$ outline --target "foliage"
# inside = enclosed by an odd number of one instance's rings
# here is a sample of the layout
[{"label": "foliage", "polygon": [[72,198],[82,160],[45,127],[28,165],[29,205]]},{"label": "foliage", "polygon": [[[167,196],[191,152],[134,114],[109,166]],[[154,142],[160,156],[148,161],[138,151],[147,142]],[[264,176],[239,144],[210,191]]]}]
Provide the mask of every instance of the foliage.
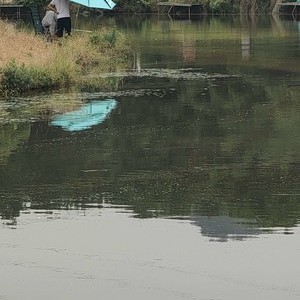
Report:
[{"label": "foliage", "polygon": [[[219,14],[251,13],[265,13],[271,11],[275,4],[276,0],[205,0],[201,1],[193,0],[175,0],[172,2],[179,3],[187,3],[198,4],[199,2],[204,4],[208,13]],[[117,11],[132,13],[147,13],[157,11],[157,1],[149,0],[116,0],[117,6]]]},{"label": "foliage", "polygon": [[1,90],[6,96],[10,96],[14,95],[19,94],[25,91],[40,88],[44,88],[49,87],[54,85],[55,83],[53,79],[45,70],[38,69],[37,67],[28,67],[23,64],[19,66],[15,61],[11,61],[2,69],[1,84]]},{"label": "foliage", "polygon": [[235,12],[234,10],[233,1],[231,0],[209,0],[208,2],[207,0],[208,9],[210,12],[222,14]]},{"label": "foliage", "polygon": [[103,38],[105,42],[109,44],[110,46],[114,47],[116,43],[116,31],[115,29],[111,29],[113,30],[109,31],[105,34],[104,34]]},{"label": "foliage", "polygon": [[18,3],[24,6],[45,6],[50,3],[50,0],[18,0]]},{"label": "foliage", "polygon": [[[220,14],[245,13],[263,13],[270,12],[273,8],[277,0],[204,0],[200,2],[204,3],[209,13]],[[115,10],[130,13],[148,13],[157,11],[157,1],[153,0],[117,0],[113,1],[117,4]],[[51,1],[45,0],[19,0],[18,3],[27,6],[45,6]],[[179,3],[183,2],[188,3],[198,4],[200,1],[194,0],[175,0],[172,2]]]},{"label": "foliage", "polygon": [[[97,53],[106,53],[105,57],[108,57],[108,62],[110,65],[112,61],[121,61],[128,60],[128,58],[133,56],[133,52],[131,48],[131,45],[126,36],[115,28],[111,27],[102,27],[101,29],[93,32],[88,38],[89,46],[92,46],[91,51],[95,51]],[[103,63],[103,60],[100,62]]]},{"label": "foliage", "polygon": [[220,14],[224,14],[247,13],[265,13],[271,11],[275,4],[275,0],[266,0],[268,1],[262,0],[205,0],[204,2],[206,6],[209,13]]},{"label": "foliage", "polygon": [[102,33],[98,31],[92,33],[90,37],[89,38],[90,43],[95,46],[98,46],[102,44],[105,45],[112,47],[115,47],[117,39],[117,36],[116,29],[112,28],[114,29],[108,30],[105,31],[107,32]]},{"label": "foliage", "polygon": [[153,11],[157,10],[156,9],[157,2],[153,0],[121,0],[116,0],[115,3],[116,3],[119,10],[133,13],[147,13]]}]

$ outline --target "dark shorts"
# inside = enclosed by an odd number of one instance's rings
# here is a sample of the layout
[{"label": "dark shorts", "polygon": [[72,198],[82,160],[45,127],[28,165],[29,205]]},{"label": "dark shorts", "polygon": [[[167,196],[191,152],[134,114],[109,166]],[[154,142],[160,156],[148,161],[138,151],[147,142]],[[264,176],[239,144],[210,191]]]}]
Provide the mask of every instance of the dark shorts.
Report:
[{"label": "dark shorts", "polygon": [[69,17],[64,17],[66,18],[61,18],[57,19],[57,36],[62,38],[64,31],[65,30],[69,36],[71,33],[71,18]]}]

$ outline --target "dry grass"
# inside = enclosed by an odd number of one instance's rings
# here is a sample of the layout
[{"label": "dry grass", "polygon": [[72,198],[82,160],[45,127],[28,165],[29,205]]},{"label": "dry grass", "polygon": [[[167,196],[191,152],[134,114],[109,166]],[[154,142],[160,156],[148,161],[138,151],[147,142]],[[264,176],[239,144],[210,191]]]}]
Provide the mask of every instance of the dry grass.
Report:
[{"label": "dry grass", "polygon": [[[0,68],[6,66],[9,62],[14,61],[18,65],[23,65],[33,67],[38,67],[57,70],[58,66],[60,66],[66,70],[70,70],[70,65],[74,65],[74,56],[77,53],[69,48],[59,46],[58,42],[51,44],[46,44],[42,36],[37,36],[31,33],[24,31],[19,31],[15,29],[14,25],[0,20],[0,30],[1,34],[0,39]],[[75,44],[80,45],[77,41],[73,41]]]},{"label": "dry grass", "polygon": [[37,36],[32,33],[17,30],[12,24],[0,20],[0,90],[3,95],[16,94],[26,90],[35,89],[64,86],[81,83],[81,75],[92,69],[98,73],[116,70],[121,65],[131,60],[132,52],[125,36],[113,29],[104,28],[92,34],[75,34],[71,37],[61,39],[51,44],[46,44],[44,40],[43,36]]},{"label": "dry grass", "polygon": [[42,37],[38,37],[32,34],[16,30],[14,25],[0,20],[0,33],[1,31],[0,40],[0,67],[4,67],[9,61],[15,60],[19,64],[31,65],[32,66],[43,65],[45,61],[49,61],[51,52],[47,50],[47,46],[43,40]]},{"label": "dry grass", "polygon": [[[23,64],[27,66],[48,66],[48,67],[59,64],[68,64],[67,61],[78,64],[81,67],[86,67],[92,64],[101,62],[102,63],[108,60],[110,65],[111,61],[116,61],[116,56],[119,56],[122,51],[129,49],[124,36],[120,35],[119,34],[117,42],[113,49],[103,43],[98,45],[96,47],[89,42],[90,35],[76,34],[69,38],[60,41],[60,45],[56,42],[49,45],[46,44],[42,36],[37,36],[28,32],[16,30],[13,24],[0,20],[0,68],[3,67],[13,60],[19,65]],[[103,28],[102,34],[106,34],[107,29]]]}]

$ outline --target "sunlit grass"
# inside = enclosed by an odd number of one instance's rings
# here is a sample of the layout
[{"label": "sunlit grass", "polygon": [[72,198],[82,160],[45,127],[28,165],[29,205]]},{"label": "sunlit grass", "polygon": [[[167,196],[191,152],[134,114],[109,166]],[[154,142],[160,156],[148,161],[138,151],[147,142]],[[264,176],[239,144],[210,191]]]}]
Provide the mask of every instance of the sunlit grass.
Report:
[{"label": "sunlit grass", "polygon": [[0,33],[1,31],[0,40],[0,68],[3,68],[9,61],[14,60],[20,64],[31,65],[40,65],[44,63],[50,59],[51,52],[47,50],[47,46],[42,39],[28,33],[16,30],[14,25],[0,20]]}]

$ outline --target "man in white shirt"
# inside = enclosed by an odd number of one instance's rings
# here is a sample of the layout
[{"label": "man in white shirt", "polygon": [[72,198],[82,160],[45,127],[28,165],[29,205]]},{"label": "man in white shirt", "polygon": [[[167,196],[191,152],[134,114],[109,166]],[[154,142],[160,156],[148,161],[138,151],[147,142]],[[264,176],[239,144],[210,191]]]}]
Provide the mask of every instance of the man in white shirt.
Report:
[{"label": "man in white shirt", "polygon": [[47,7],[50,10],[56,13],[57,15],[57,35],[58,37],[62,37],[65,30],[69,36],[71,33],[71,22],[69,6],[69,0],[52,0]]}]

